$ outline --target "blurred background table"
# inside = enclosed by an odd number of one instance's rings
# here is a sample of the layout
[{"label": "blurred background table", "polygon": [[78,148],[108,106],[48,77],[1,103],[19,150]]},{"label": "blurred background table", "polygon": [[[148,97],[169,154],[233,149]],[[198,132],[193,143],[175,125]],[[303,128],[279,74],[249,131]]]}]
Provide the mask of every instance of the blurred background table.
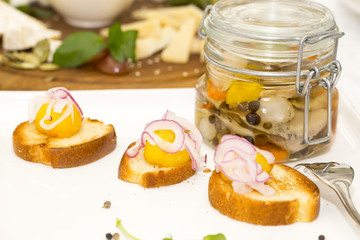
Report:
[{"label": "blurred background table", "polygon": [[[23,71],[0,66],[0,90],[44,90],[52,87],[59,86],[67,87],[72,90],[101,89],[155,88],[167,88],[194,87],[198,78],[205,70],[205,65],[199,61],[199,55],[193,55],[189,63],[184,65],[178,64],[165,64],[161,62],[156,63],[154,60],[157,56],[141,61],[141,68],[135,70],[128,75],[118,76],[112,76],[101,74],[88,65],[80,68],[72,69],[63,69],[53,72],[31,71]],[[314,0],[323,4],[329,8],[334,14],[338,25],[341,31],[344,31],[346,35],[339,41],[339,47],[338,58],[341,62],[343,67],[343,72],[338,85],[341,92],[347,95],[355,106],[360,106],[360,73],[359,69],[360,63],[360,0]],[[132,10],[143,7],[157,7],[159,4],[149,0],[136,0],[132,7],[123,15],[118,18],[121,23],[133,21],[130,15]],[[79,30],[64,23],[61,19],[56,18],[49,20],[48,24],[52,27],[63,31],[63,37],[75,31]],[[54,77],[54,81],[48,82],[45,80]]]},{"label": "blurred background table", "polygon": [[[159,53],[146,59],[140,60],[135,64],[135,69],[128,74],[122,75],[108,75],[101,73],[93,68],[91,64],[86,65],[78,68],[62,68],[56,71],[22,70],[4,66],[0,66],[0,90],[46,90],[53,87],[61,86],[73,90],[102,89],[119,89],[142,88],[172,88],[195,87],[196,81],[205,72],[205,64],[201,62],[198,54],[191,55],[189,62],[186,64],[170,64],[159,61]],[[164,6],[154,1],[142,0],[136,0],[128,10],[117,19],[121,23],[127,23],[135,20],[130,16],[133,10],[145,7],[152,8]],[[48,27],[62,31],[62,39],[74,32],[84,30],[66,24],[57,14],[51,18],[44,21],[50,26]],[[99,29],[92,29],[94,32],[99,33]]]}]

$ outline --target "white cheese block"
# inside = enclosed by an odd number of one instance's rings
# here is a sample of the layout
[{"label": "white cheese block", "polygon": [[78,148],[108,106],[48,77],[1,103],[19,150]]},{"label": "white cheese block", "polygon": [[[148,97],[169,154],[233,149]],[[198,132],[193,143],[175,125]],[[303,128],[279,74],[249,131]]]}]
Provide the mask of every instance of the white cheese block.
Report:
[{"label": "white cheese block", "polygon": [[[137,21],[125,24],[121,24],[121,27],[122,31],[135,30],[139,31],[138,32],[138,38],[146,38],[152,36],[158,36],[162,33],[160,33],[161,29],[161,23],[159,19],[147,19],[149,20],[145,20]],[[108,34],[109,28],[105,28],[100,30],[100,35],[104,37],[108,37]]]},{"label": "white cheese block", "polygon": [[163,50],[161,54],[161,58],[164,62],[179,63],[187,63],[189,59],[192,40],[193,40],[196,29],[196,19],[192,17],[186,20],[181,27],[180,30],[176,36],[170,44]]},{"label": "white cheese block", "polygon": [[170,15],[158,13],[154,12],[147,15],[147,18],[150,19],[156,19],[161,22],[161,26],[171,26],[177,28],[175,29],[179,29],[184,21],[181,21],[181,20],[174,17]]},{"label": "white cheese block", "polygon": [[203,50],[202,49],[204,48],[205,40],[203,40],[197,37],[194,37],[192,41],[191,47],[190,50],[192,54],[198,54],[202,53]]},{"label": "white cheese block", "polygon": [[199,25],[203,15],[203,11],[199,8],[194,5],[190,4],[191,5],[172,7],[168,7],[152,9],[146,9],[146,8],[135,10],[132,14],[133,17],[137,19],[150,19],[152,16],[157,15],[165,15],[170,16],[179,20],[185,20],[190,17],[194,17],[196,20],[196,25]]},{"label": "white cheese block", "polygon": [[162,49],[171,42],[173,38],[177,35],[177,31],[173,28],[170,26],[166,26],[168,27],[162,28],[160,36],[156,36],[145,38],[140,39],[142,38],[136,40],[136,59],[143,59],[149,57]]}]

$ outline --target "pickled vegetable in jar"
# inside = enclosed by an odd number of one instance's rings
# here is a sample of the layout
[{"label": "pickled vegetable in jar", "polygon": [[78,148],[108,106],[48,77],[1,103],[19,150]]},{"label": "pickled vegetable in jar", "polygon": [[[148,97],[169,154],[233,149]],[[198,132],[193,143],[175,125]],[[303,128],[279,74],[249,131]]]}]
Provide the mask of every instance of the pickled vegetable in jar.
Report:
[{"label": "pickled vegetable in jar", "polygon": [[344,34],[338,30],[332,13],[324,6],[310,1],[252,0],[222,0],[207,8],[199,33],[200,37],[206,39],[204,53],[207,71],[199,80],[196,87],[196,105],[195,122],[203,136],[205,142],[213,146],[217,145],[224,134],[233,134],[243,137],[258,147],[272,152],[278,162],[302,159],[332,144],[335,133],[339,95],[336,86],[341,70],[341,65],[336,59],[338,40]]}]

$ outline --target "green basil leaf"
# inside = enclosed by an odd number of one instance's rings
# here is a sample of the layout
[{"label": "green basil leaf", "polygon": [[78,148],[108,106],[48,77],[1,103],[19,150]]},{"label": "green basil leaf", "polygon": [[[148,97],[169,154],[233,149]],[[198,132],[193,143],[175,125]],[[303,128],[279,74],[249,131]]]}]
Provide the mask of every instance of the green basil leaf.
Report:
[{"label": "green basil leaf", "polygon": [[110,27],[109,32],[109,38],[108,45],[109,51],[112,56],[117,62],[122,63],[127,60],[130,59],[131,61],[135,61],[135,54],[136,40],[138,33],[139,32],[135,30],[131,30],[123,32],[119,23],[115,23]]},{"label": "green basil leaf", "polygon": [[88,31],[81,32],[77,32],[70,35],[65,39],[61,45],[56,51],[53,57],[53,63],[54,63],[63,67],[75,67],[79,66],[106,48],[106,44],[103,38],[96,34],[92,32]]},{"label": "green basil leaf", "polygon": [[204,237],[203,240],[226,240],[226,237],[221,233],[214,235],[209,235]]}]

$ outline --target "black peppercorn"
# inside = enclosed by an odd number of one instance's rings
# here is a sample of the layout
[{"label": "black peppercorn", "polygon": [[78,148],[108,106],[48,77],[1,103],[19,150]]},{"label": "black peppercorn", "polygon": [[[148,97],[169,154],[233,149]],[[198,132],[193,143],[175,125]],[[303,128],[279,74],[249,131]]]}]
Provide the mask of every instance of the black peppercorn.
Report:
[{"label": "black peppercorn", "polygon": [[244,136],[243,138],[245,139],[252,144],[254,144],[254,139],[250,136]]},{"label": "black peppercorn", "polygon": [[319,235],[318,239],[321,240],[325,240],[325,236],[323,235]]},{"label": "black peppercorn", "polygon": [[248,113],[246,116],[246,118],[247,122],[251,125],[257,125],[259,124],[261,120],[260,116],[256,113]]},{"label": "black peppercorn", "polygon": [[220,120],[218,119],[217,118],[215,122],[214,125],[215,123],[215,127],[217,131],[217,132],[221,132],[222,128],[222,124]]},{"label": "black peppercorn", "polygon": [[250,105],[248,106],[250,111],[252,112],[256,112],[259,108],[260,106],[260,102],[258,101],[252,101],[248,104]]},{"label": "black peppercorn", "polygon": [[111,202],[110,201],[106,201],[106,203],[105,201],[103,207],[108,209],[109,208],[111,207]]},{"label": "black peppercorn", "polygon": [[245,112],[249,109],[248,102],[242,102],[238,104],[237,109],[242,112]]},{"label": "black peppercorn", "polygon": [[210,115],[208,118],[209,122],[212,124],[214,124],[216,120],[214,115]]},{"label": "black peppercorn", "polygon": [[270,129],[272,127],[272,123],[270,122],[265,122],[263,125],[264,128],[266,129]]},{"label": "black peppercorn", "polygon": [[112,235],[111,233],[107,233],[106,235],[106,239],[111,240],[113,236]]},{"label": "black peppercorn", "polygon": [[215,147],[216,146],[219,144],[219,140],[216,136],[212,141],[212,143]]},{"label": "black peppercorn", "polygon": [[120,237],[119,233],[114,233],[113,235],[113,239],[115,240],[119,240],[120,238]]}]

